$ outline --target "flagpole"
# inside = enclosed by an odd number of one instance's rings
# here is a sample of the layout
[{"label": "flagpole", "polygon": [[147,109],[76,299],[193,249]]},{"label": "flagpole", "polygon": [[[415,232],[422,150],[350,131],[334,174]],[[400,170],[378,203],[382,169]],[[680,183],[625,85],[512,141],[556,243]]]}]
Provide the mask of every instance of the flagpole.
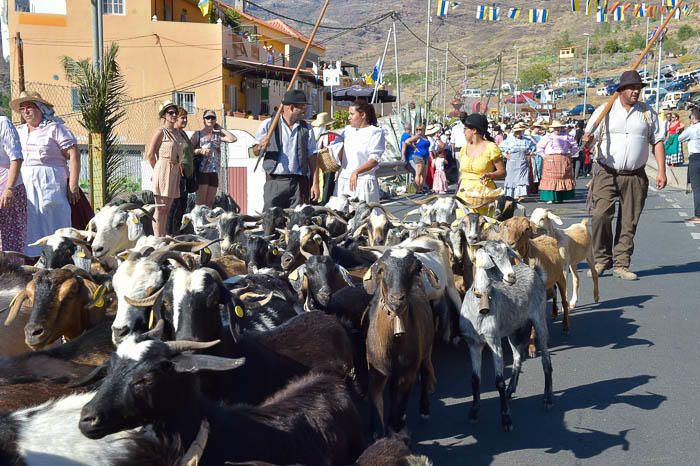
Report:
[{"label": "flagpole", "polygon": [[445,70],[444,82],[443,105],[443,123],[447,117],[446,106],[447,84],[448,64],[449,42],[446,43],[445,60]]},{"label": "flagpole", "polygon": [[383,52],[379,65],[377,75],[377,79],[375,80],[373,93],[371,103],[375,104],[379,85],[381,79],[382,71],[383,66],[388,48],[390,40],[392,36],[392,32],[393,24],[388,33]]},{"label": "flagpole", "polygon": [[[660,35],[658,42],[658,59],[657,72],[656,89],[655,110],[658,114],[659,110],[660,90],[661,67],[662,65],[662,48],[664,36]],[[663,24],[664,19],[664,15],[662,11],[660,19]],[[673,16],[669,15],[669,19]]]},{"label": "flagpole", "polygon": [[[646,32],[645,39],[646,41],[645,46],[648,45],[649,39],[649,17],[647,14],[646,19]],[[648,78],[648,72],[647,65],[648,61],[645,56],[644,63],[644,70],[645,78],[649,79]],[[645,13],[646,16],[646,10],[644,13]]]},{"label": "flagpole", "polygon": [[401,109],[401,100],[400,81],[399,66],[398,53],[398,49],[396,35],[396,28],[395,21],[392,21],[393,31],[394,52],[396,84],[396,89],[397,107],[399,110],[399,116]]},{"label": "flagpole", "polygon": [[427,23],[426,27],[427,31],[426,36],[425,68],[425,84],[424,89],[425,111],[425,123],[427,123],[428,115],[428,97],[429,89],[428,85],[429,65],[430,54],[429,50],[430,46],[430,34],[431,12],[431,0],[427,0]]}]

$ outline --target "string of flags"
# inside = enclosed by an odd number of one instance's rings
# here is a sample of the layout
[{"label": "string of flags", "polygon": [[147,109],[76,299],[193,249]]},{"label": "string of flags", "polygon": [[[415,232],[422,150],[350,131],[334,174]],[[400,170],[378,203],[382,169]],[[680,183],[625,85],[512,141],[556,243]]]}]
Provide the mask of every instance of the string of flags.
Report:
[{"label": "string of flags", "polygon": [[[571,12],[583,12],[587,16],[595,15],[596,22],[624,21],[626,17],[640,18],[647,17],[654,18],[675,8],[679,0],[663,0],[652,4],[602,0],[569,0]],[[494,4],[491,5],[477,5],[475,19],[486,21],[499,21],[506,19],[514,21],[520,19],[524,9],[519,7],[502,8]],[[548,22],[550,18],[550,12],[548,8],[527,8],[527,16],[528,23],[538,23],[543,24]],[[698,11],[698,5],[696,1],[691,5],[685,4],[675,12],[675,18],[680,19],[684,16],[689,16]],[[453,10],[457,4],[448,0],[438,0],[438,16],[444,17],[451,3]]]},{"label": "string of flags", "polygon": [[454,9],[459,6],[459,2],[452,0],[437,0],[437,17],[445,17],[450,9]]}]

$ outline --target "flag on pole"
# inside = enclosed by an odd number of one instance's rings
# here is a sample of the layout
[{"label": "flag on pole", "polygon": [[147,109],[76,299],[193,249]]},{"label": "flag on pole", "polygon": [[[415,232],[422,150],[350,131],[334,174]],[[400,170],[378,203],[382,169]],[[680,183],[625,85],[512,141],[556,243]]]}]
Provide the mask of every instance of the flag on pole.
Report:
[{"label": "flag on pole", "polygon": [[499,16],[500,8],[494,6],[489,8],[489,12],[488,19],[490,21],[499,21]]},{"label": "flag on pole", "polygon": [[580,10],[579,1],[580,0],[570,0],[571,10],[571,11],[575,12]]},{"label": "flag on pole", "polygon": [[588,17],[593,10],[593,4],[594,0],[586,0],[586,4],[585,13]]},{"label": "flag on pole", "polygon": [[440,17],[445,17],[447,13],[448,9],[448,1],[446,0],[437,0],[437,16]]},{"label": "flag on pole", "polygon": [[543,24],[547,22],[548,16],[548,9],[529,9],[529,23],[541,23]]},{"label": "flag on pole", "polygon": [[618,7],[620,5],[620,1],[614,1],[610,7],[610,9],[608,10],[610,13],[614,13],[614,12]]},{"label": "flag on pole", "polygon": [[211,0],[199,0],[198,5],[199,8],[202,13],[203,16],[209,16],[211,10],[212,2]]},{"label": "flag on pole", "polygon": [[478,7],[477,5],[476,15],[476,19],[483,20],[485,19],[485,6],[481,5],[479,5]]},{"label": "flag on pole", "polygon": [[607,22],[608,20],[606,10],[602,9],[604,8],[599,8],[596,14],[596,22],[601,23]]},{"label": "flag on pole", "polygon": [[520,8],[509,8],[508,17],[509,19],[513,20],[517,20],[519,17],[522,9]]},{"label": "flag on pole", "polygon": [[381,81],[380,69],[381,63],[380,64],[381,58],[378,58],[377,62],[376,63],[373,68],[372,75],[371,73],[371,78],[373,82]]}]

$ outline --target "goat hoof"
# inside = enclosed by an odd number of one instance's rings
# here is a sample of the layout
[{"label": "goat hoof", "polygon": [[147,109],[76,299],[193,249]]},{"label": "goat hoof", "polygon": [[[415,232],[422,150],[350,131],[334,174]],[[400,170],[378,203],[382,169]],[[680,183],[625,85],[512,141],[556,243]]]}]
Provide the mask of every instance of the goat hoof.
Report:
[{"label": "goat hoof", "polygon": [[528,354],[529,358],[535,358],[537,354],[535,345],[529,345],[528,348]]},{"label": "goat hoof", "polygon": [[510,415],[502,415],[502,427],[504,432],[510,432],[514,429],[513,428],[512,420]]},{"label": "goat hoof", "polygon": [[475,423],[479,421],[479,410],[477,409],[472,408],[470,411],[469,415],[469,419],[471,423]]},{"label": "goat hoof", "polygon": [[575,301],[570,301],[569,306],[569,310],[573,310],[576,306],[577,302]]}]

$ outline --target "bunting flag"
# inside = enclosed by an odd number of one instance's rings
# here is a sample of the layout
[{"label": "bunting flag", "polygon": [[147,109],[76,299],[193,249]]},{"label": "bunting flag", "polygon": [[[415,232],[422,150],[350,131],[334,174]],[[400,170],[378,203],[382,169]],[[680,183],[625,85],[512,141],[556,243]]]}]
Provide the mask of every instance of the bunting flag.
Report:
[{"label": "bunting flag", "polygon": [[203,16],[209,16],[211,10],[212,2],[211,0],[199,0],[198,5],[198,7],[202,13]]},{"label": "bunting flag", "polygon": [[608,20],[608,16],[606,12],[603,8],[599,8],[596,14],[596,22],[601,23],[607,22]]},{"label": "bunting flag", "polygon": [[500,8],[494,6],[489,8],[488,17],[487,17],[489,21],[499,21],[499,16]]},{"label": "bunting flag", "polygon": [[681,8],[679,8],[675,10],[674,17],[676,20],[680,20],[681,16]]},{"label": "bunting flag", "polygon": [[671,9],[675,7],[677,2],[677,0],[665,0],[665,1],[667,8]]},{"label": "bunting flag", "polygon": [[445,17],[447,13],[448,9],[448,1],[446,0],[437,0],[437,16],[440,17]]},{"label": "bunting flag", "polygon": [[655,14],[655,6],[651,5],[647,7],[646,15],[651,18],[654,18]]},{"label": "bunting flag", "polygon": [[619,1],[614,1],[610,7],[608,11],[610,12],[608,13],[614,13],[615,11],[619,6],[621,2]]},{"label": "bunting flag", "polygon": [[683,5],[682,10],[682,12],[684,16],[688,16],[689,14],[690,7],[686,4],[687,5]]},{"label": "bunting flag", "polygon": [[609,11],[608,8],[608,0],[598,0],[598,7],[604,11],[605,12]]},{"label": "bunting flag", "polygon": [[455,9],[456,8],[460,5],[457,1],[453,1],[451,5],[451,9]]},{"label": "bunting flag", "polygon": [[590,15],[593,10],[594,12],[593,4],[594,0],[586,0],[586,7],[585,12],[586,16],[589,16]]},{"label": "bunting flag", "polygon": [[485,19],[485,6],[481,5],[479,5],[478,7],[477,5],[476,15],[476,19],[483,20]]},{"label": "bunting flag", "polygon": [[571,10],[573,12],[579,11],[580,10],[579,1],[580,0],[570,0]]},{"label": "bunting flag", "polygon": [[634,16],[638,18],[645,17],[646,15],[646,5],[644,4],[640,4],[642,5],[636,4],[634,10]]},{"label": "bunting flag", "polygon": [[633,7],[634,6],[630,3],[626,3],[622,8],[623,13],[627,13],[627,10]]},{"label": "bunting flag", "polygon": [[624,13],[622,7],[617,6],[613,12],[613,21],[617,22],[622,21],[624,21]]},{"label": "bunting flag", "polygon": [[517,20],[520,16],[521,10],[523,9],[519,8],[509,8],[508,17],[509,19],[513,20]]},{"label": "bunting flag", "polygon": [[543,24],[547,22],[548,16],[548,9],[529,9],[529,23],[541,23]]}]

